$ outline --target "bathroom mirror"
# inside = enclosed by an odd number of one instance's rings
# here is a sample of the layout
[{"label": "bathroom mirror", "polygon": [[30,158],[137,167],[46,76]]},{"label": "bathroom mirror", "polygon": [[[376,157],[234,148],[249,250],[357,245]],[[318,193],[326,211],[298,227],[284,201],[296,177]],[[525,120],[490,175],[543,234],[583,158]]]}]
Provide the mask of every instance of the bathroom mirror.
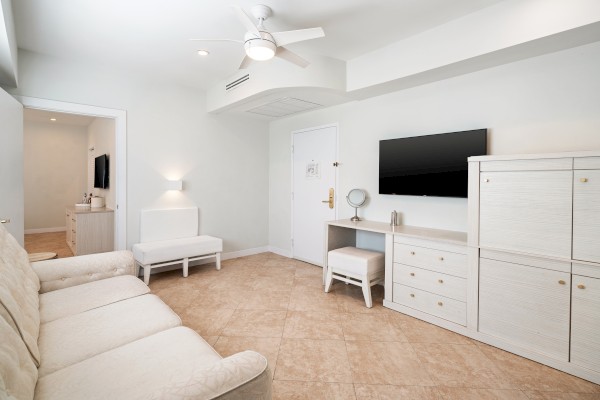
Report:
[{"label": "bathroom mirror", "polygon": [[365,205],[367,199],[366,192],[361,189],[356,188],[351,190],[346,197],[348,203],[351,207],[355,208],[355,216],[351,218],[351,221],[360,221],[360,219],[357,215],[357,210]]}]

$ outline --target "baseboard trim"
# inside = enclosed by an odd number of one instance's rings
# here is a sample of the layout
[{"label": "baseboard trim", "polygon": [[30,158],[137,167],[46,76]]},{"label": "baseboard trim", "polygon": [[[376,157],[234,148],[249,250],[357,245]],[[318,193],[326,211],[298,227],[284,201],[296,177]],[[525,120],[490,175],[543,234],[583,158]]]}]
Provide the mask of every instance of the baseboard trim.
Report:
[{"label": "baseboard trim", "polygon": [[268,251],[284,257],[291,258],[292,258],[292,255],[290,250],[286,250],[279,248],[275,246],[268,246]]},{"label": "baseboard trim", "polygon": [[61,232],[66,231],[66,226],[62,226],[64,227],[60,227],[42,228],[28,229],[24,230],[24,234],[35,234],[44,233]]}]

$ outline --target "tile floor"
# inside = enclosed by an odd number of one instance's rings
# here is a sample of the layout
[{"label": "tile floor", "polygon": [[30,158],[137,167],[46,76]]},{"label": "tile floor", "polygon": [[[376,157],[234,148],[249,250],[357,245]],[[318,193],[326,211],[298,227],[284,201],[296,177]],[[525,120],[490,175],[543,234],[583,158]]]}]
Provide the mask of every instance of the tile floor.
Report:
[{"label": "tile floor", "polygon": [[[331,293],[324,293],[321,286],[322,268],[269,253],[223,261],[221,271],[216,271],[213,264],[191,267],[189,278],[182,278],[180,270],[151,275],[150,288],[180,315],[185,325],[194,329],[224,356],[250,349],[260,352],[268,359],[273,376],[273,400],[347,400],[430,399],[463,400],[600,400],[600,386],[382,307],[383,289],[379,286],[373,288],[373,309],[366,309],[360,288],[336,282]],[[25,247],[28,252],[56,251],[59,257],[73,256],[65,243],[65,232],[25,235]]]},{"label": "tile floor", "polygon": [[180,270],[151,275],[150,288],[181,316],[184,324],[194,329],[224,356],[248,349],[255,350],[266,356],[273,374],[273,399],[382,400],[386,399],[581,400],[600,399],[600,386],[478,342],[382,307],[383,288],[375,287],[373,291],[374,308],[366,309],[360,288],[336,282],[331,293],[323,293],[321,283],[321,268],[270,253],[263,254],[224,261],[221,271],[216,271],[213,264],[191,267],[189,278],[182,278]]}]

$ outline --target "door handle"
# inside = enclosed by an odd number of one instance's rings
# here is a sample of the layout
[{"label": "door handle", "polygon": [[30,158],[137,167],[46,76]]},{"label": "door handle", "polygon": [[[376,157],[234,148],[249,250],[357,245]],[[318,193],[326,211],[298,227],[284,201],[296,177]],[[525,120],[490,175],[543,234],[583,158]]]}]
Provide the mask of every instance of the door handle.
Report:
[{"label": "door handle", "polygon": [[329,208],[332,209],[334,208],[334,190],[335,189],[331,188],[329,190],[329,195],[328,200],[323,200],[322,203],[327,203],[329,204]]},{"label": "door handle", "polygon": [[11,219],[2,219],[1,218],[0,223],[4,224],[12,222],[9,220]]}]

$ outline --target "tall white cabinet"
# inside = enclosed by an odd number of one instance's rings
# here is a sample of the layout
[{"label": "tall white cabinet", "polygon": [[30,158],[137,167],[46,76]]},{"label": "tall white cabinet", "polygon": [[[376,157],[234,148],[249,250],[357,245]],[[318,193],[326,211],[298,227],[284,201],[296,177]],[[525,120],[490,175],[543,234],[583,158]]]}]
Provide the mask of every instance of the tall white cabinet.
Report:
[{"label": "tall white cabinet", "polygon": [[600,382],[600,153],[595,152],[538,155],[473,157],[469,159],[470,171],[470,200],[469,243],[480,255],[471,259],[470,270],[478,276],[478,311],[477,338],[500,347],[596,382]]}]

